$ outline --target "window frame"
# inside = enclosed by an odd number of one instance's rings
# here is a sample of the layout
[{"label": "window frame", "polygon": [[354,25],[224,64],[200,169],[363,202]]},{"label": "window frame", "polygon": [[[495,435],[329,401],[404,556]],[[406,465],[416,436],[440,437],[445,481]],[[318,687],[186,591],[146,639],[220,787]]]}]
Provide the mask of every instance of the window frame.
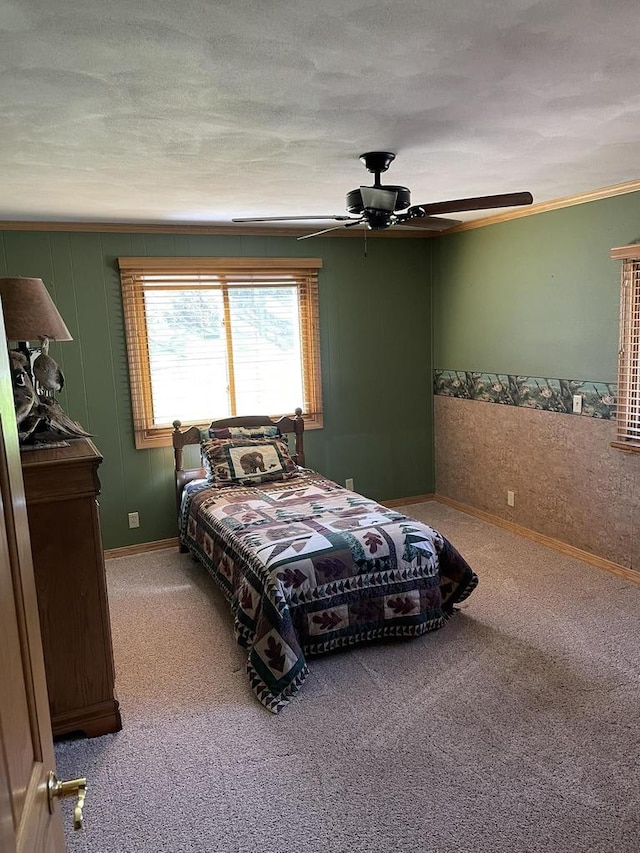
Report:
[{"label": "window frame", "polygon": [[640,245],[630,245],[611,249],[611,258],[622,261],[620,292],[620,310],[617,403],[616,411],[617,435],[612,447],[629,452],[640,452]]},{"label": "window frame", "polygon": [[[154,425],[150,361],[144,297],[146,275],[197,275],[236,276],[240,273],[257,277],[256,286],[260,286],[259,276],[265,275],[264,286],[275,286],[269,277],[279,273],[293,277],[292,284],[297,287],[302,348],[302,368],[305,400],[300,401],[306,429],[317,429],[323,426],[318,297],[318,270],[322,268],[322,259],[317,258],[139,257],[118,257],[118,266],[120,274],[135,445],[137,449],[170,446],[172,442],[172,427]],[[214,419],[224,415],[213,412],[207,422],[184,422],[185,426],[204,428]],[[273,418],[294,414],[289,412],[267,413]],[[175,289],[185,289],[184,283]]]}]

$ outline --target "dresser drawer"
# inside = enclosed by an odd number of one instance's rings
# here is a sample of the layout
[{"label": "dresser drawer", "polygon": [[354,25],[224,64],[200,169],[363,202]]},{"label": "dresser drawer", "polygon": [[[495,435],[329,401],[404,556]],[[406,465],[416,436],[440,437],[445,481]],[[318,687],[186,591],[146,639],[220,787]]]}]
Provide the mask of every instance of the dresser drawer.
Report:
[{"label": "dresser drawer", "polygon": [[79,495],[99,495],[100,486],[97,474],[97,467],[100,460],[81,459],[63,464],[55,462],[23,465],[23,474],[26,500],[30,503],[75,497]]}]

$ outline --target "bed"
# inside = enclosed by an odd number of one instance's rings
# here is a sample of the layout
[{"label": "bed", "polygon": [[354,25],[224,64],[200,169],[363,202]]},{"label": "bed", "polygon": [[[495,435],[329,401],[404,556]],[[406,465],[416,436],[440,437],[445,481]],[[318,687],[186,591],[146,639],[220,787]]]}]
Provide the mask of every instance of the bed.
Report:
[{"label": "bed", "polygon": [[[195,426],[182,431],[180,421],[175,421],[173,433],[180,550],[190,552],[210,573],[231,605],[236,639],[248,652],[247,669],[250,685],[260,702],[276,714],[293,698],[308,675],[308,657],[355,645],[390,638],[408,638],[441,628],[478,583],[476,574],[448,540],[428,526],[343,487],[304,466],[304,421],[299,409],[294,416],[274,420],[263,415],[214,421],[204,432]],[[189,444],[200,444],[202,467],[184,469],[183,449]]]}]

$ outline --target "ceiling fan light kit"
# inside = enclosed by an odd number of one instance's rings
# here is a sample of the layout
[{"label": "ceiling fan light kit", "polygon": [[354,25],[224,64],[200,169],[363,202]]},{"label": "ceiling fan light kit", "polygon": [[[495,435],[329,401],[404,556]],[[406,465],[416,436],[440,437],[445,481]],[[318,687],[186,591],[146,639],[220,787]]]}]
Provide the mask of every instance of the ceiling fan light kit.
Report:
[{"label": "ceiling fan light kit", "polygon": [[233,218],[234,223],[309,220],[327,219],[343,223],[311,234],[301,236],[296,239],[305,239],[339,229],[362,225],[371,230],[380,230],[395,226],[419,227],[425,230],[444,231],[457,225],[459,221],[441,218],[433,214],[439,214],[533,204],[533,198],[530,192],[511,193],[415,205],[411,206],[411,193],[407,187],[395,185],[383,185],[380,181],[381,174],[386,171],[395,158],[395,153],[376,151],[363,153],[359,158],[370,173],[375,175],[373,187],[362,186],[347,193],[346,206],[349,215],[320,215],[247,218]]}]

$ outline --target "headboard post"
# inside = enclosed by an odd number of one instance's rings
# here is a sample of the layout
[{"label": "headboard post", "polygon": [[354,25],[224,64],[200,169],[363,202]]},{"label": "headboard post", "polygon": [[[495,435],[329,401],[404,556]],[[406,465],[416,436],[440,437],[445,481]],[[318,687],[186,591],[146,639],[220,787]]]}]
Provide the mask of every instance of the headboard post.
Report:
[{"label": "headboard post", "polygon": [[183,452],[181,440],[182,436],[180,430],[181,424],[181,420],[173,420],[173,428],[172,440],[174,449],[175,469],[176,472],[183,470]]},{"label": "headboard post", "polygon": [[[175,469],[176,504],[178,515],[180,512],[182,493],[186,484],[196,478],[203,478],[206,472],[202,468],[185,471],[183,467],[183,447],[188,444],[198,444],[200,441],[200,431],[198,427],[193,426],[183,432],[180,431],[181,423],[180,419],[173,421],[172,443],[174,449]],[[180,550],[184,550],[182,545],[180,545]]]},{"label": "headboard post", "polygon": [[294,424],[295,432],[295,439],[297,459],[297,464],[304,468],[305,463],[304,444],[303,434],[304,432],[304,420],[302,416],[302,409],[298,406],[295,410]]}]

